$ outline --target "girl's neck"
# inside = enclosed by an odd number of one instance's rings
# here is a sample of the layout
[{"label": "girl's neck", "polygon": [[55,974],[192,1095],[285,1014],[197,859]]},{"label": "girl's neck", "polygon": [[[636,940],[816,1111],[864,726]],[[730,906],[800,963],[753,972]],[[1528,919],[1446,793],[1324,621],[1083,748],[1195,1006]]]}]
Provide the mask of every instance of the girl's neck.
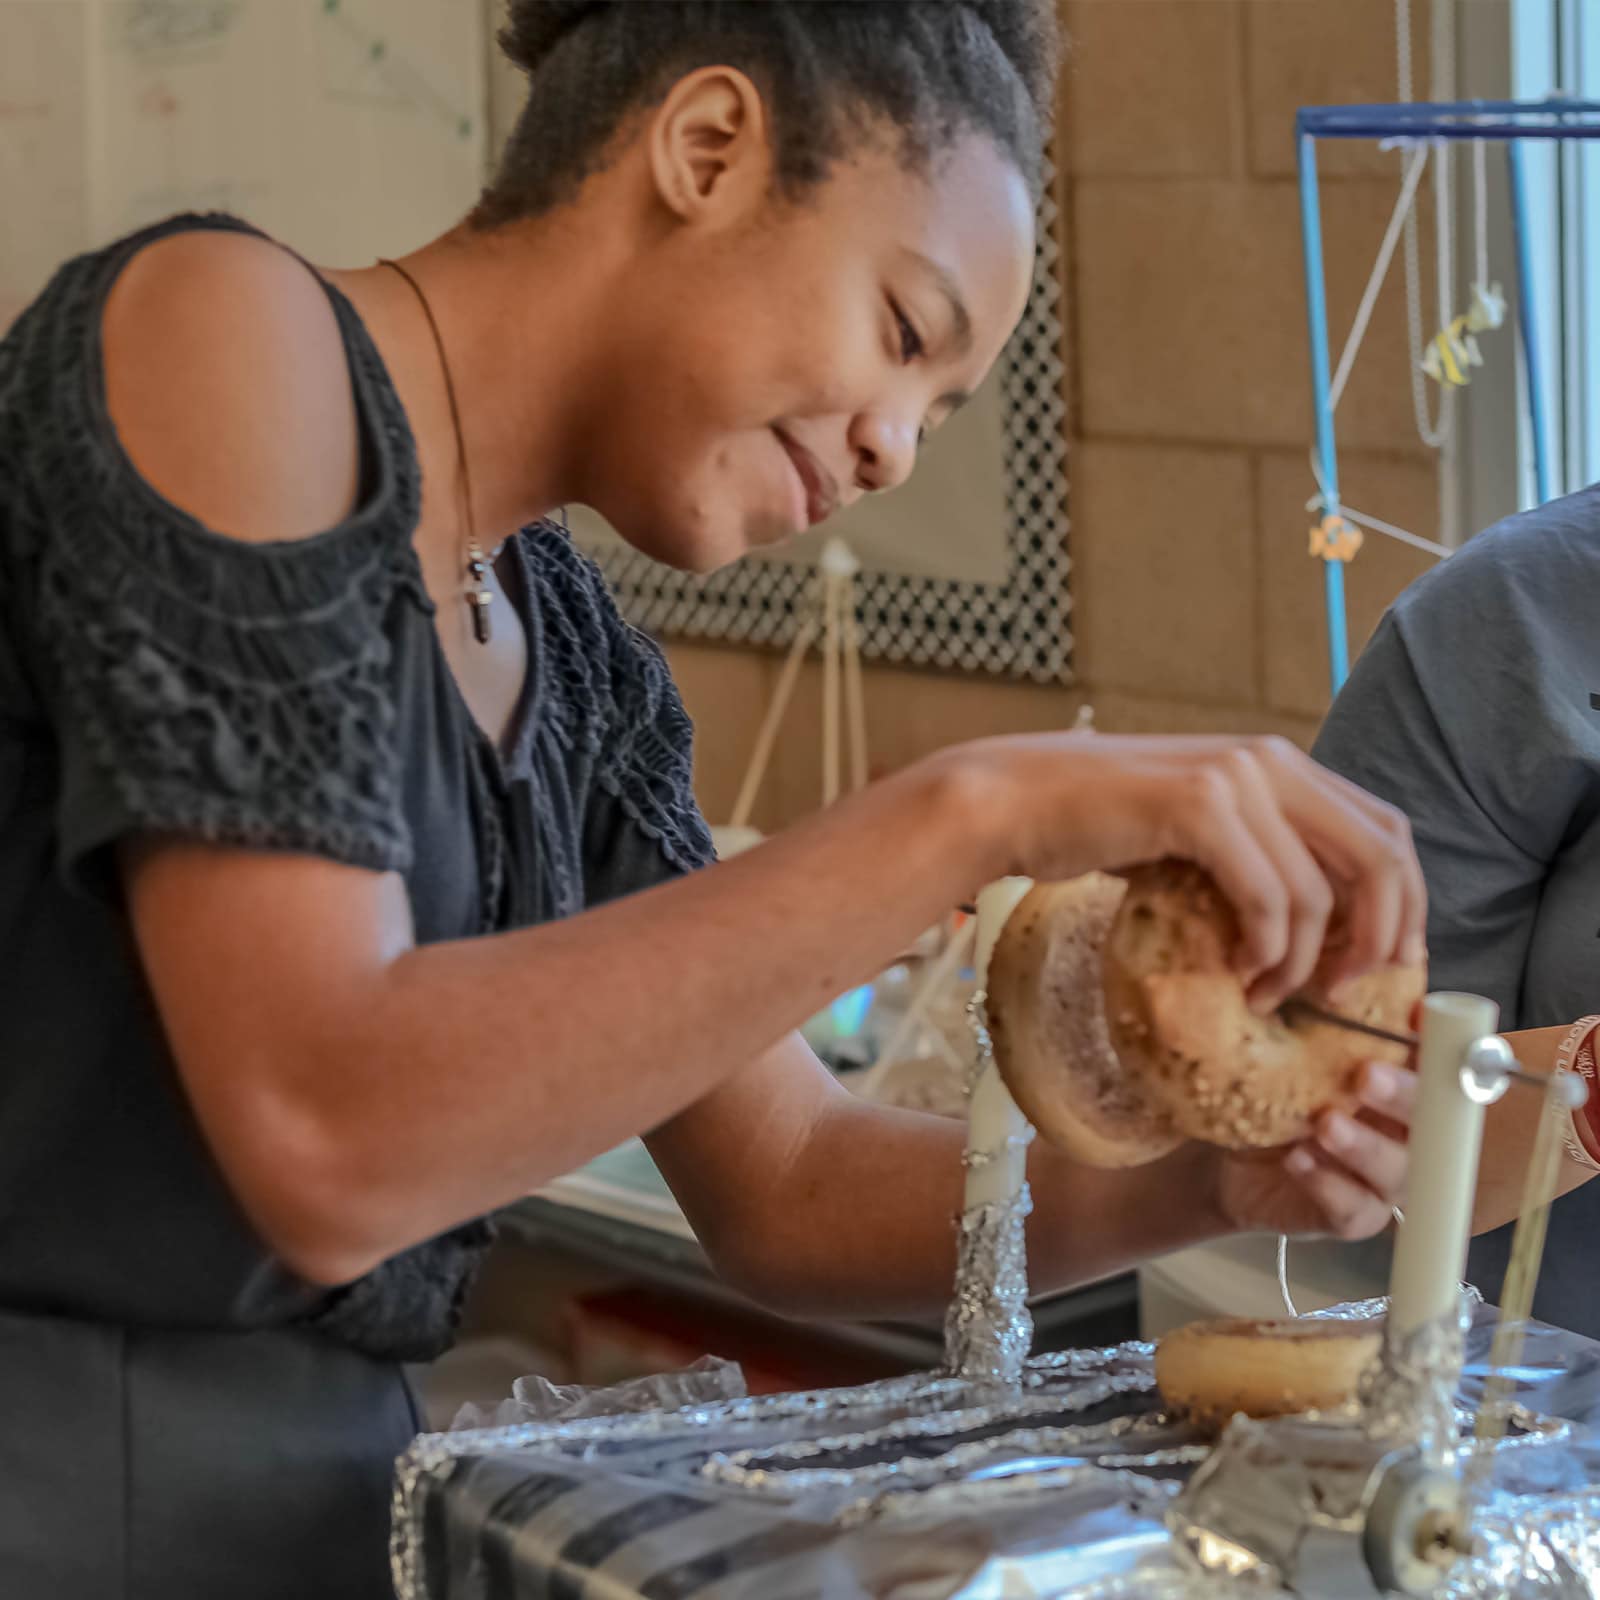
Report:
[{"label": "girl's neck", "polygon": [[[483,233],[464,223],[401,260],[424,294],[438,327],[456,396],[472,488],[474,525],[485,548],[581,494],[583,419],[603,384],[593,338],[603,300],[604,263],[596,263],[583,242],[561,238],[562,225],[548,219]],[[439,351],[413,288],[390,267],[375,266],[326,274],[352,301],[377,345],[411,422],[425,483],[456,485],[456,439]]]}]

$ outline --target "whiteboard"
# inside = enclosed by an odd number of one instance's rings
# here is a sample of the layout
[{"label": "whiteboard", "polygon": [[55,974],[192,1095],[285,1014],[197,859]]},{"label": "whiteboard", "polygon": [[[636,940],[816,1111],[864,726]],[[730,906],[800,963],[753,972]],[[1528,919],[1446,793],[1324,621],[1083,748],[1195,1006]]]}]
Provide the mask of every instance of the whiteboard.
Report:
[{"label": "whiteboard", "polygon": [[[182,210],[224,210],[243,217],[322,266],[355,266],[420,245],[459,221],[477,197],[491,158],[521,106],[522,80],[491,52],[491,26],[502,0],[0,0],[0,331],[67,258]],[[1071,677],[1057,220],[1049,184],[1043,196],[1034,292],[1019,332],[981,394],[933,440],[915,478],[895,494],[860,505],[826,531],[846,534],[862,559],[862,643],[868,657],[1060,680]],[[772,644],[788,639],[809,591],[818,534],[702,582],[653,566],[580,508],[573,529],[599,558],[630,618],[655,631]]]},{"label": "whiteboard", "polygon": [[179,211],[220,209],[240,215],[322,265],[351,266],[416,247],[460,219],[480,191],[489,145],[485,100],[486,25],[481,0],[0,0],[0,281],[0,327],[7,324],[63,260]]}]

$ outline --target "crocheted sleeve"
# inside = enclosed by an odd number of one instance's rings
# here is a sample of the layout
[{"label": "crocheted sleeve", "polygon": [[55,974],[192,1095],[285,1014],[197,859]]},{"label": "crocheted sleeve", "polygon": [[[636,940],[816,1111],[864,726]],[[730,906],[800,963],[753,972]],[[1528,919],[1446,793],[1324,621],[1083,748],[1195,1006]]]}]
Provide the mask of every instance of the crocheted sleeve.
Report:
[{"label": "crocheted sleeve", "polygon": [[406,585],[417,487],[397,402],[388,410],[363,359],[377,360],[345,322],[375,487],[369,500],[346,524],[307,540],[255,546],[211,532],[156,494],[123,455],[104,405],[98,343],[99,310],[114,274],[141,238],[67,265],[0,346],[0,576],[9,592],[5,623],[59,751],[57,820],[61,866],[78,882],[104,891],[111,886],[106,845],[131,831],[170,831],[220,843],[315,853],[374,869],[403,869],[411,846],[402,812],[386,624]]}]

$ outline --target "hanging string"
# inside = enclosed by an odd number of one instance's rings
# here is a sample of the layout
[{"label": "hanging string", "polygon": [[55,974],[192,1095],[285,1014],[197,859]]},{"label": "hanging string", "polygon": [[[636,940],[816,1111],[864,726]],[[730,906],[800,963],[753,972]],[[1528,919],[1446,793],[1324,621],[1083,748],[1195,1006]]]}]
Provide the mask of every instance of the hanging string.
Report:
[{"label": "hanging string", "polygon": [[[1370,326],[1371,318],[1390,268],[1405,221],[1412,215],[1416,194],[1430,157],[1427,145],[1418,144],[1407,150],[1407,161],[1402,186],[1350,329],[1330,389],[1330,408],[1337,410]],[[1355,524],[1442,558],[1451,554],[1450,548],[1343,505],[1340,513]],[[1320,510],[1326,507],[1326,486],[1314,446],[1311,453],[1312,472],[1319,486],[1320,503],[1314,503],[1307,510]]]},{"label": "hanging string", "polygon": [[[1341,501],[1338,514],[1351,523],[1442,559],[1447,558],[1455,552],[1451,547],[1415,534],[1398,526],[1355,509]],[[1325,511],[1328,504],[1327,487],[1313,449],[1310,460],[1318,491],[1317,498],[1308,504],[1307,511],[1315,513]]]},{"label": "hanging string", "polygon": [[1453,320],[1454,285],[1453,276],[1454,242],[1454,221],[1450,177],[1451,160],[1449,142],[1441,138],[1435,141],[1433,174],[1435,195],[1437,320],[1440,328],[1447,328]]},{"label": "hanging string", "polygon": [[1298,1318],[1300,1314],[1292,1297],[1288,1276],[1288,1247],[1289,1241],[1287,1235],[1279,1235],[1277,1246],[1277,1277],[1279,1290],[1285,1310],[1290,1317]]},{"label": "hanging string", "polygon": [[1489,282],[1487,204],[1487,154],[1486,141],[1480,138],[1472,141],[1473,149],[1474,224],[1475,234],[1475,288],[1488,288]]},{"label": "hanging string", "polygon": [[[1408,211],[1404,223],[1404,266],[1410,377],[1414,418],[1419,437],[1429,449],[1439,450],[1449,435],[1450,397],[1447,392],[1440,395],[1438,421],[1432,417],[1426,380],[1420,364],[1423,352],[1420,254],[1415,210]],[[1410,0],[1395,0],[1397,83],[1398,98],[1403,104],[1413,101],[1412,16]],[[1441,327],[1444,315],[1444,305],[1441,301]],[[1428,147],[1419,145],[1425,156]]]},{"label": "hanging string", "polygon": [[1411,0],[1396,0],[1395,9],[1397,76],[1398,98],[1403,103],[1409,103],[1413,98]]},{"label": "hanging string", "polygon": [[1346,505],[1341,505],[1340,514],[1348,520],[1364,528],[1442,559],[1451,556],[1454,552],[1451,547],[1415,534],[1383,520],[1355,510]]},{"label": "hanging string", "polygon": [[1414,418],[1419,436],[1424,444],[1435,451],[1441,448],[1447,435],[1446,394],[1440,393],[1440,418],[1435,422],[1431,415],[1427,387],[1421,365],[1423,349],[1420,286],[1420,265],[1416,218],[1413,213],[1406,218],[1404,233],[1404,268],[1410,377]]},{"label": "hanging string", "polygon": [[[1448,324],[1452,299],[1453,220],[1448,191],[1448,166],[1444,140],[1405,142],[1402,184],[1330,385],[1330,409],[1337,410],[1365,338],[1400,238],[1405,242],[1404,269],[1413,408],[1418,434],[1429,449],[1440,450],[1449,435],[1452,412],[1449,392],[1441,394],[1439,421],[1432,420],[1421,361],[1423,352],[1420,260],[1415,201],[1422,177],[1433,157],[1436,203],[1436,288],[1441,327]],[[1444,560],[1453,553],[1450,547],[1341,504],[1339,514],[1353,524]],[[1413,77],[1410,0],[1395,0],[1397,85],[1399,99],[1407,104],[1413,99]],[[1487,255],[1484,144],[1474,140],[1475,222],[1479,282],[1487,282]],[[1325,478],[1314,447],[1309,457],[1319,496],[1307,510],[1325,511],[1329,503]],[[1280,1248],[1280,1281],[1288,1304],[1287,1281],[1283,1278],[1285,1254]],[[1443,69],[1437,57],[1434,64],[1436,80]]]},{"label": "hanging string", "polygon": [[1330,389],[1330,407],[1336,410],[1367,331],[1383,284],[1386,279],[1403,226],[1410,215],[1429,154],[1427,147],[1420,144],[1409,151],[1401,190],[1355,316]]}]

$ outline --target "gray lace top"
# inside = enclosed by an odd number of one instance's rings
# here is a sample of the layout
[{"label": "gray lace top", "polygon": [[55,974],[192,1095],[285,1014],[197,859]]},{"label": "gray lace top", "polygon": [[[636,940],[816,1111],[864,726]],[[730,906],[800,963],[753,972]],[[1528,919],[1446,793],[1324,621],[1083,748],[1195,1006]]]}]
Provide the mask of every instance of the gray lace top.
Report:
[{"label": "gray lace top", "polygon": [[703,865],[712,847],[690,792],[690,727],[659,651],[620,619],[596,570],[550,525],[525,530],[500,558],[503,581],[529,635],[529,677],[511,738],[497,751],[468,712],[441,653],[412,545],[420,478],[406,418],[377,352],[350,305],[334,292],[361,424],[364,487],[356,513],[306,541],[252,546],[212,532],[154,493],[123,455],[106,412],[98,339],[100,310],[115,276],[140,246],[177,229],[245,227],[215,216],[179,218],[66,265],[0,344],[0,1306],[165,1327],[246,1328],[307,1321],[371,1355],[424,1360],[448,1345],[463,1290],[492,1233],[481,1219],[414,1249],[333,1294],[295,1279],[269,1256],[232,1201],[186,1108],[119,902],[111,846],[135,830],[164,830],[256,848],[309,852],[405,877],[420,942],[450,939],[555,919]]}]

